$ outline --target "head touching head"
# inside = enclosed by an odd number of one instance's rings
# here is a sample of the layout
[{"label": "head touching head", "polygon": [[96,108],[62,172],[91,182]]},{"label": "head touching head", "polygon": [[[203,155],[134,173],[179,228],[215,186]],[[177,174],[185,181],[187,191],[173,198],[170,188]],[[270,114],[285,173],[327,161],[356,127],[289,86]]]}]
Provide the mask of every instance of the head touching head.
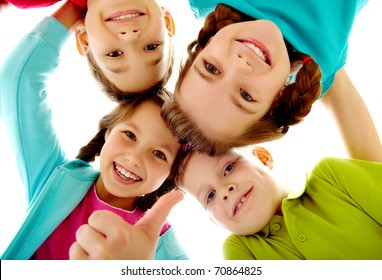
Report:
[{"label": "head touching head", "polygon": [[[313,61],[306,62],[298,73],[294,83],[286,84],[294,63],[301,63],[306,55],[293,51],[289,44],[284,40],[280,31],[274,24],[268,21],[255,20],[229,7],[222,5],[218,5],[215,10],[206,18],[204,26],[200,31],[197,39],[188,46],[188,57],[182,68],[176,85],[173,104],[168,106],[175,110],[166,110],[164,117],[174,131],[178,138],[194,143],[205,143],[196,145],[197,150],[214,152],[224,151],[232,147],[238,147],[277,139],[283,136],[288,131],[289,127],[302,121],[305,116],[310,112],[312,105],[317,99],[321,92],[321,72],[317,64]],[[258,28],[258,38],[266,38],[262,31],[268,34],[274,34],[273,41],[263,45],[254,40],[244,39],[248,28]],[[200,133],[188,133],[184,128],[176,126],[177,119],[181,119]],[[223,42],[234,42],[229,46],[226,56]],[[235,54],[232,59],[227,56],[231,53]],[[253,49],[256,49],[256,55],[253,55]],[[259,60],[259,52],[263,53]],[[242,68],[234,69],[238,65]]]},{"label": "head touching head", "polygon": [[88,11],[84,22],[77,24],[76,29],[76,38],[79,51],[87,57],[91,72],[105,93],[113,99],[119,101],[126,95],[143,93],[149,89],[164,86],[171,76],[175,55],[172,37],[175,33],[175,27],[173,19],[169,11],[161,8],[155,0],[131,1],[115,1],[111,2],[104,0],[99,1],[88,1]]},{"label": "head touching head", "polygon": [[268,152],[262,148],[255,148],[252,154],[243,150],[233,149],[222,155],[212,157],[204,153],[200,153],[196,151],[190,151],[183,159],[178,168],[178,172],[174,179],[175,184],[180,188],[195,198],[204,208],[213,221],[236,234],[251,234],[262,230],[280,208],[281,201],[285,197],[286,193],[285,189],[275,181],[269,170],[273,164],[272,158]]},{"label": "head touching head", "polygon": [[[171,175],[172,163],[176,160],[180,145],[159,115],[161,107],[165,101],[171,98],[171,94],[162,90],[156,93],[141,95],[121,101],[112,111],[101,119],[98,132],[88,144],[80,149],[77,158],[89,162],[94,161],[96,156],[100,156],[100,169],[103,183],[106,189],[115,196],[122,197],[137,193],[139,197],[142,191],[145,195],[138,200],[138,207],[144,210],[151,207],[158,197],[172,188],[164,181]],[[133,178],[136,182],[135,190],[131,186],[128,193],[125,188],[112,187],[115,185],[113,177],[109,178],[110,168],[117,170],[127,169],[129,173],[118,171],[127,174],[134,174]]]}]

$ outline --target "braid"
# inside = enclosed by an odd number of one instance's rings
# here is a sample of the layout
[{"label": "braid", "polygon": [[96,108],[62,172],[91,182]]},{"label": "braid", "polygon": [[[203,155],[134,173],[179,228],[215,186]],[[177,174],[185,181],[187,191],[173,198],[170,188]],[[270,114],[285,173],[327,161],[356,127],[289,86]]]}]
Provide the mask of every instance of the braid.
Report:
[{"label": "braid", "polygon": [[137,207],[143,211],[150,209],[161,196],[171,191],[174,187],[174,186],[167,181],[165,181],[158,189],[153,192],[139,197],[136,203]]},{"label": "braid", "polygon": [[[268,115],[272,117],[281,129],[284,134],[288,131],[289,126],[300,123],[311,110],[313,103],[317,100],[321,93],[321,72],[317,63],[313,61],[308,61],[298,72],[295,83],[290,84],[283,89],[273,103],[272,108]],[[304,57],[305,55],[298,53],[300,56]]]},{"label": "braid", "polygon": [[245,21],[249,21],[254,19],[245,14],[233,8],[220,4],[216,6],[215,10],[208,15],[205,20],[203,28],[199,31],[198,38],[198,47],[204,48],[208,42],[211,37],[215,35],[218,31],[228,25]]},{"label": "braid", "polygon": [[91,140],[88,144],[80,148],[80,149],[76,158],[79,159],[83,160],[87,162],[92,162],[94,161],[96,156],[99,156],[102,148],[105,142],[105,137],[106,129],[101,129]]}]

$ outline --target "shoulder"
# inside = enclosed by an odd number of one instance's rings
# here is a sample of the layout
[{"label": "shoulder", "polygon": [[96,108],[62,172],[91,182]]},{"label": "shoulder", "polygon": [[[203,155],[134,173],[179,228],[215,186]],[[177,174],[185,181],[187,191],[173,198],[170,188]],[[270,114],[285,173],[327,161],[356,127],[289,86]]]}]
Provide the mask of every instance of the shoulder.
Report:
[{"label": "shoulder", "polygon": [[76,159],[77,160],[72,160],[65,163],[59,166],[58,165],[58,170],[66,173],[72,177],[80,180],[93,181],[99,176],[99,170],[95,169],[91,164],[82,160]]},{"label": "shoulder", "polygon": [[255,259],[251,249],[256,246],[252,243],[256,243],[258,238],[256,235],[245,235],[247,236],[231,234],[226,239],[223,244],[223,255],[224,259],[229,260],[246,260]]}]

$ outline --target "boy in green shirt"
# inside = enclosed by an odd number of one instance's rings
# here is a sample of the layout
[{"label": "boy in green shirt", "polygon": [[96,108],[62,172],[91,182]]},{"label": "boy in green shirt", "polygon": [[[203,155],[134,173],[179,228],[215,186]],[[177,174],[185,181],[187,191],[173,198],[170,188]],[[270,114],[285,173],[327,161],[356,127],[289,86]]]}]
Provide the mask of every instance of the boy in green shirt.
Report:
[{"label": "boy in green shirt", "polygon": [[272,158],[265,149],[254,149],[256,156],[243,153],[239,150],[232,150],[220,156],[212,156],[194,151],[190,152],[181,164],[175,182],[179,187],[196,198],[200,202],[214,222],[233,233],[224,241],[223,254],[225,259],[348,259],[382,259],[382,163],[348,159],[328,158],[322,159],[313,169],[303,189],[293,192],[275,180],[271,174]]}]

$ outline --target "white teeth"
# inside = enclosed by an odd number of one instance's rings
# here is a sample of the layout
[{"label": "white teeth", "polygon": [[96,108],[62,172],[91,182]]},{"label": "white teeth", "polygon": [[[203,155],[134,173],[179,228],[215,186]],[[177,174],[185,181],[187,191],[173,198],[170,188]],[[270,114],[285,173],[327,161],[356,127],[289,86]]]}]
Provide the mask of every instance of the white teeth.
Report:
[{"label": "white teeth", "polygon": [[126,170],[120,166],[115,164],[115,167],[119,175],[121,175],[122,178],[126,179],[130,179],[135,181],[139,181],[141,179],[130,172]]},{"label": "white teeth", "polygon": [[238,204],[237,203],[236,210],[239,209],[246,200],[246,196],[245,198],[244,196]]},{"label": "white teeth", "polygon": [[111,20],[115,21],[120,20],[131,18],[132,18],[140,16],[140,14],[136,13],[138,14],[127,14],[116,17],[110,18],[107,20]]},{"label": "white teeth", "polygon": [[237,204],[236,209],[236,210],[240,208],[243,203],[241,202]]},{"label": "white teeth", "polygon": [[264,61],[266,61],[266,57],[264,53],[262,52],[260,48],[257,47],[253,44],[248,42],[244,42],[242,43],[250,49],[254,51],[259,57],[260,58]]}]

